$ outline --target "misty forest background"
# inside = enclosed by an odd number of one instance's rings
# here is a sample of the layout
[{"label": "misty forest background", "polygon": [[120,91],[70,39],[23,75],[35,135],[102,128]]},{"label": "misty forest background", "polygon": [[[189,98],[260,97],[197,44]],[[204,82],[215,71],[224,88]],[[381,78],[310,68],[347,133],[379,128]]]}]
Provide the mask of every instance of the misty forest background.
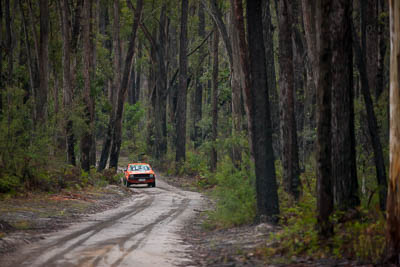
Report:
[{"label": "misty forest background", "polygon": [[[395,119],[390,120],[390,93],[390,64],[397,64],[389,40],[399,34],[399,7],[397,1],[371,0],[338,1],[320,0],[229,1],[211,0],[0,0],[0,195],[14,198],[27,191],[57,192],[66,188],[93,186],[119,182],[120,176],[116,171],[129,162],[146,161],[166,175],[190,176],[196,189],[207,191],[216,202],[215,210],[209,212],[206,227],[213,228],[232,227],[255,222],[268,222],[280,224],[284,229],[271,235],[274,246],[261,249],[263,255],[309,255],[316,257],[355,258],[366,262],[399,261],[400,243],[396,190],[388,191],[389,171],[389,132],[396,127]],[[396,171],[391,185],[396,188]],[[400,151],[391,155],[397,160]]]}]

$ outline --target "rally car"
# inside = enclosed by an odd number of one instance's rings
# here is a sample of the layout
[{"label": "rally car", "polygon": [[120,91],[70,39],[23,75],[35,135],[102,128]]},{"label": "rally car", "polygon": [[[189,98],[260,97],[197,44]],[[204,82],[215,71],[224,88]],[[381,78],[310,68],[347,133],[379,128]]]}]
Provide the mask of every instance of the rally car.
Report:
[{"label": "rally car", "polygon": [[155,187],[156,185],[156,177],[154,172],[149,164],[145,163],[130,163],[124,171],[124,176],[123,180],[124,184],[128,187],[132,184],[146,184],[150,187]]}]

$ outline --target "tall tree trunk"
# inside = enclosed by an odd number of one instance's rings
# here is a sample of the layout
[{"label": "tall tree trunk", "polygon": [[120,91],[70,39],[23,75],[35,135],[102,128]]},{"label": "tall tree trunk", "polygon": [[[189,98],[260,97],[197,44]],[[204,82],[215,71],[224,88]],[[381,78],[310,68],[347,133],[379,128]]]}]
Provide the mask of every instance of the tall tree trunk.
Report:
[{"label": "tall tree trunk", "polygon": [[[306,130],[313,132],[316,127],[316,89],[318,78],[318,61],[317,54],[318,56],[316,37],[317,39],[316,14],[316,5],[314,0],[302,0],[301,6],[302,6],[303,25],[305,33],[307,56],[305,62],[306,72],[305,103],[304,112],[305,116],[305,126]],[[311,153],[311,149],[313,146],[313,141],[310,137],[304,140],[305,144],[304,149],[305,157]]]},{"label": "tall tree trunk", "polygon": [[143,41],[139,40],[137,57],[138,61],[137,66],[136,76],[135,85],[135,96],[134,103],[136,103],[139,101],[140,101],[141,88],[141,84],[142,66],[142,62],[141,64],[142,56],[142,42]]},{"label": "tall tree trunk", "polygon": [[[365,49],[361,48],[366,46],[364,45],[360,46],[360,43],[356,32],[353,27],[353,47],[355,54],[355,58],[356,64],[360,74],[361,84],[361,89],[363,96],[367,113],[367,117],[369,133],[371,138],[371,144],[373,148],[374,154],[374,159],[376,170],[377,181],[379,193],[379,197],[380,207],[383,212],[386,208],[387,188],[386,171],[385,167],[383,154],[382,147],[379,135],[379,131],[376,117],[375,112],[373,107],[373,103],[369,87],[368,80],[368,76],[365,61]],[[365,42],[365,34],[363,34],[362,44],[366,43]]]},{"label": "tall tree trunk", "polygon": [[134,59],[133,63],[132,61],[132,66],[129,80],[128,85],[128,102],[131,106],[132,105],[135,103],[135,94],[136,88],[135,81],[136,83],[135,74],[135,66],[136,60]]},{"label": "tall tree trunk", "polygon": [[379,0],[379,4],[378,21],[377,25],[378,29],[378,42],[379,50],[377,64],[376,82],[375,97],[378,100],[385,87],[384,83],[385,77],[384,73],[386,48],[388,46],[386,45],[387,39],[385,34],[386,32],[386,25],[388,25],[387,20],[385,16],[381,16],[381,14],[387,13],[387,5],[385,0]]},{"label": "tall tree trunk", "polygon": [[248,135],[251,153],[254,158],[253,147],[253,126],[252,128],[253,121],[252,117],[253,113],[253,104],[251,95],[252,91],[250,75],[249,59],[248,52],[248,47],[246,41],[246,37],[244,24],[243,11],[243,5],[242,0],[234,0],[234,7],[235,19],[234,23],[236,30],[238,34],[239,44],[239,56],[241,68],[243,75],[244,79],[243,84],[243,97],[245,104],[245,109],[247,118],[248,130]]},{"label": "tall tree trunk", "polygon": [[[272,125],[271,126],[273,130],[273,135],[279,135],[280,130],[279,107],[279,99],[278,95],[276,81],[275,64],[274,39],[273,41],[274,31],[274,26],[272,23],[271,17],[270,0],[266,0],[268,1],[263,1],[263,31],[266,59],[266,66],[267,70],[268,84],[270,99],[271,121]],[[279,155],[280,145],[279,138],[272,144],[275,145],[274,149],[275,155]]]},{"label": "tall tree trunk", "polygon": [[[202,77],[204,71],[203,64],[199,63],[201,64],[198,69],[196,76],[195,88],[193,106],[193,126],[194,124],[193,135],[194,147],[197,148],[201,145],[201,128],[199,124],[202,118],[202,108],[203,88],[203,84],[200,80],[200,77]],[[204,7],[202,3],[199,3],[198,16],[199,21],[198,26],[198,34],[201,39],[206,39],[205,28],[205,18]],[[203,60],[205,56],[205,47],[199,47],[199,61]]]},{"label": "tall tree trunk", "polygon": [[378,8],[379,0],[363,0],[359,3],[364,6],[365,10],[362,24],[364,24],[366,31],[365,30],[366,37],[365,35],[366,40],[364,48],[366,52],[366,65],[368,77],[368,83],[370,87],[377,96],[378,92],[374,91],[377,89],[376,84],[378,61],[379,48],[378,27]]},{"label": "tall tree trunk", "polygon": [[283,176],[284,189],[296,199],[299,199],[300,190],[299,167],[298,153],[297,136],[294,99],[295,92],[294,83],[293,53],[292,40],[292,8],[290,0],[279,0],[279,13],[278,17],[279,23],[279,52],[280,74],[280,87],[281,93],[280,97],[281,127]]},{"label": "tall tree trunk", "polygon": [[354,124],[353,81],[353,63],[351,21],[352,7],[352,3],[348,1],[333,1],[332,6],[332,39],[335,40],[332,44],[332,139],[331,143],[332,151],[332,171],[334,200],[339,209],[346,210],[350,208],[354,208],[360,204],[360,200],[358,194],[358,188],[356,160]]},{"label": "tall tree trunk", "polygon": [[333,234],[333,226],[329,218],[333,211],[333,200],[331,174],[332,174],[331,159],[331,94],[332,76],[331,63],[332,54],[330,25],[331,9],[331,0],[319,0],[317,6],[318,13],[317,18],[317,25],[319,32],[317,35],[319,45],[318,71],[317,75],[318,79],[317,88],[317,149],[316,153],[317,167],[317,219],[319,235],[323,238],[327,238]]},{"label": "tall tree trunk", "polygon": [[187,32],[188,10],[188,0],[181,0],[181,30],[180,35],[179,68],[179,82],[177,98],[176,127],[176,162],[181,163],[179,162],[185,161],[186,155],[185,151],[186,141],[186,117],[187,95]]},{"label": "tall tree trunk", "polygon": [[40,32],[39,55],[39,74],[40,86],[38,89],[36,103],[36,119],[40,124],[46,121],[47,104],[48,84],[49,77],[48,66],[48,57],[49,35],[49,5],[48,0],[40,0],[39,6],[40,8]]},{"label": "tall tree trunk", "polygon": [[97,171],[102,171],[106,167],[108,159],[110,154],[112,138],[113,130],[115,123],[115,116],[116,104],[115,97],[116,93],[119,89],[121,84],[121,55],[120,32],[120,8],[118,0],[114,0],[113,9],[114,20],[113,23],[113,46],[112,44],[113,52],[113,69],[114,71],[113,78],[110,90],[109,99],[112,108],[111,109],[109,117],[109,120],[105,136],[103,142],[102,150],[98,166]]},{"label": "tall tree trunk", "polygon": [[143,5],[143,0],[137,0],[137,4],[136,9],[134,13],[134,19],[132,27],[131,34],[129,41],[127,53],[125,59],[124,70],[122,78],[120,87],[118,92],[116,113],[115,116],[115,124],[113,128],[113,134],[111,151],[110,156],[110,162],[109,164],[110,168],[114,168],[117,169],[118,165],[119,154],[122,141],[122,120],[124,104],[126,96],[127,89],[129,77],[132,65],[132,59],[134,55],[135,42],[136,38],[137,29],[141,18]]},{"label": "tall tree trunk", "polygon": [[[3,108],[3,103],[2,99],[4,87],[3,80],[3,49],[4,48],[0,47],[0,115],[2,114]],[[2,1],[0,0],[0,29],[4,29],[3,28],[3,10]],[[3,41],[1,40],[4,40],[3,33],[3,32],[4,31],[0,30],[0,43],[2,47],[3,45]],[[26,27],[25,30],[26,32]]]},{"label": "tall tree trunk", "polygon": [[66,114],[66,130],[65,128],[66,136],[67,158],[67,163],[72,165],[76,164],[74,147],[75,145],[75,139],[73,131],[73,122],[71,118],[71,110],[72,106],[73,90],[71,82],[71,48],[70,44],[71,40],[70,34],[71,28],[69,19],[70,15],[68,0],[59,0],[61,8],[63,46],[63,104],[64,110]]},{"label": "tall tree trunk", "polygon": [[[232,133],[233,137],[239,137],[241,133],[242,129],[242,89],[244,86],[244,75],[240,63],[240,58],[236,56],[232,57],[231,70],[232,110]],[[235,17],[234,4],[233,0],[231,0],[231,22],[229,26],[231,46],[232,52],[235,56],[239,54],[239,37],[238,32],[235,26]],[[234,142],[232,149],[232,159],[235,166],[239,167],[242,160],[240,146]]]},{"label": "tall tree trunk", "polygon": [[[37,91],[37,89],[39,86],[38,67],[36,58],[33,57],[32,52],[32,51],[29,39],[29,31],[28,26],[30,22],[26,20],[29,17],[26,17],[24,12],[24,8],[22,4],[22,0],[19,0],[19,7],[21,14],[22,21],[23,25],[22,25],[24,33],[25,42],[25,48],[27,52],[28,64],[29,75],[30,81],[30,94],[32,94]],[[0,79],[0,88],[2,83],[1,80],[3,79]]]},{"label": "tall tree trunk", "polygon": [[230,65],[231,67],[233,59],[232,50],[232,45],[230,40],[228,34],[226,27],[223,21],[223,15],[219,7],[218,6],[218,1],[216,0],[209,0],[210,4],[209,9],[208,7],[207,2],[206,0],[202,0],[204,6],[208,9],[207,10],[214,22],[217,26],[221,36],[226,49]]},{"label": "tall tree trunk", "polygon": [[9,87],[12,83],[13,77],[13,62],[14,64],[13,55],[13,47],[11,27],[12,21],[11,22],[10,6],[10,2],[9,0],[5,0],[5,25],[6,31],[5,46],[7,50],[7,54],[8,62],[7,60],[8,65],[7,76],[6,81],[7,79],[7,84]]},{"label": "tall tree trunk", "polygon": [[218,123],[218,74],[219,70],[218,68],[219,64],[218,57],[219,35],[215,24],[214,28],[213,45],[212,54],[213,52],[213,58],[212,81],[212,97],[211,101],[212,111],[212,132],[211,137],[212,145],[210,161],[211,170],[214,171],[216,170],[217,162],[217,158],[216,141],[218,133],[217,131]]},{"label": "tall tree trunk", "polygon": [[155,54],[156,58],[154,60],[156,67],[156,76],[155,99],[153,107],[154,111],[154,128],[155,132],[154,147],[154,155],[157,159],[161,159],[165,154],[167,150],[167,130],[166,119],[167,77],[167,71],[165,62],[165,58],[167,53],[167,45],[168,41],[166,39],[167,35],[166,30],[167,23],[166,8],[165,2],[162,6],[160,14],[158,41],[153,40],[153,44],[155,47]]},{"label": "tall tree trunk", "polygon": [[91,44],[92,40],[92,24],[92,7],[93,5],[92,0],[84,0],[83,16],[84,20],[83,29],[83,57],[84,65],[83,69],[84,87],[83,97],[86,105],[84,112],[85,129],[81,139],[80,145],[81,149],[81,165],[82,169],[86,171],[90,171],[90,154],[92,143],[92,130],[94,122],[94,114],[92,113],[93,109],[94,102],[91,96],[91,70],[93,53]]},{"label": "tall tree trunk", "polygon": [[[262,11],[261,0],[248,1],[246,13],[248,34],[248,48],[246,44],[243,17],[243,5],[242,0],[234,0],[236,22],[235,23],[239,36],[240,60],[245,76],[245,84],[244,97],[247,108],[246,110],[248,118],[249,138],[253,153],[255,163],[256,183],[257,213],[258,220],[265,221],[277,222],[279,211],[279,206],[275,173],[274,158],[272,146],[272,132],[269,105],[268,84],[266,73],[265,56],[265,49],[263,40],[262,25]],[[249,57],[247,57],[247,51],[249,51]]]},{"label": "tall tree trunk", "polygon": [[395,0],[389,0],[390,20],[390,49],[391,53],[390,60],[390,153],[390,179],[387,203],[387,226],[386,230],[387,252],[387,260],[397,265],[400,264],[400,232],[399,228],[400,224],[400,85],[399,81],[400,77],[400,64],[399,60],[400,56],[400,2]]},{"label": "tall tree trunk", "polygon": [[[216,0],[209,0],[210,4],[207,10],[214,22],[217,26],[223,41],[228,57],[231,77],[232,101],[232,135],[238,137],[242,129],[242,90],[244,86],[244,75],[240,65],[239,58],[232,56],[239,54],[239,37],[234,25],[234,4],[233,0],[231,0],[231,20],[233,23],[230,24],[229,31],[229,35],[225,24],[223,21],[223,15]],[[232,148],[232,160],[235,166],[239,167],[241,160],[241,151],[239,145],[234,144]],[[205,7],[207,7],[206,0],[201,0]]]}]

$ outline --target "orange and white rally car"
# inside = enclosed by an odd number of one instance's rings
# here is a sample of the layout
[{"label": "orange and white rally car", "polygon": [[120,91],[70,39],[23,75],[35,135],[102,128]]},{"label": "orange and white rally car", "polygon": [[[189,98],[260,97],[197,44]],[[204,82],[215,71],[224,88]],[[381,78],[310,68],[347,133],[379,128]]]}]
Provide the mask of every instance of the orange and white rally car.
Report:
[{"label": "orange and white rally car", "polygon": [[154,172],[149,164],[145,163],[130,163],[124,171],[124,184],[128,187],[132,184],[146,184],[150,187],[155,187],[156,185],[156,177]]}]

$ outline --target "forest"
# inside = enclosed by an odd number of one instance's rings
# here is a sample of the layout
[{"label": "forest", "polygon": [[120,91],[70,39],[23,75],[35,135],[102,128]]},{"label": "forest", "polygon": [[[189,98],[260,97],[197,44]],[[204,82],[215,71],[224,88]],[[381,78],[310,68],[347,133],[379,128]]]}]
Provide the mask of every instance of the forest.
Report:
[{"label": "forest", "polygon": [[270,236],[278,245],[261,250],[264,255],[303,255],[357,258],[362,262],[399,264],[400,256],[400,56],[400,2],[395,0],[156,0],[0,0],[0,197],[16,197],[26,191],[55,192],[77,184],[81,187],[97,184],[99,180],[118,184],[121,170],[130,162],[147,162],[167,176],[191,177],[197,190],[208,192],[216,204],[215,210],[210,212],[207,224],[211,228],[227,228],[248,224],[265,222],[281,226],[283,230]]}]

